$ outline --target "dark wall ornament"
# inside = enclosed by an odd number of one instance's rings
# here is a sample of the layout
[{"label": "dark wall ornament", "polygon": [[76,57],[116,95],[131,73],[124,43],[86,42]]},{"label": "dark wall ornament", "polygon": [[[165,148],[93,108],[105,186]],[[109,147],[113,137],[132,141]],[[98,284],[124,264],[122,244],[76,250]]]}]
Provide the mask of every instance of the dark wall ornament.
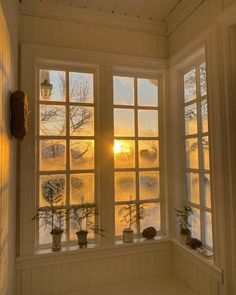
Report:
[{"label": "dark wall ornament", "polygon": [[22,91],[18,90],[18,91],[13,92],[10,99],[10,128],[12,136],[19,140],[23,140],[26,135],[27,131],[27,126],[28,106],[28,102],[26,94]]}]

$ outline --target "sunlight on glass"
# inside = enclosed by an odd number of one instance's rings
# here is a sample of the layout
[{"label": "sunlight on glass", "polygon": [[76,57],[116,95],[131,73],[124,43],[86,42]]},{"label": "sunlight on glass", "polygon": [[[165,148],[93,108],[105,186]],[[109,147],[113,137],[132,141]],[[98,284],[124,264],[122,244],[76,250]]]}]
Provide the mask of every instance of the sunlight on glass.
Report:
[{"label": "sunlight on glass", "polygon": [[139,78],[137,79],[138,93],[138,105],[141,106],[150,106],[157,107],[158,103],[158,80],[148,79]]},{"label": "sunlight on glass", "polygon": [[139,110],[138,113],[138,135],[141,137],[157,137],[158,135],[158,111],[152,110]]},{"label": "sunlight on glass", "polygon": [[133,136],[135,135],[134,126],[134,110],[126,109],[114,109],[114,136]]},{"label": "sunlight on glass", "polygon": [[39,203],[40,207],[46,206],[50,206],[49,205],[45,200],[46,199],[51,199],[55,200],[58,197],[62,196],[62,201],[59,203],[55,203],[58,205],[62,205],[63,202],[65,204],[66,181],[66,179],[65,175],[59,174],[56,175],[41,175],[40,178],[39,188],[40,194],[40,198]]},{"label": "sunlight on glass", "polygon": [[185,107],[185,134],[188,135],[196,134],[197,132],[197,104],[195,103],[190,105],[189,105]]},{"label": "sunlight on glass", "polygon": [[139,172],[139,182],[140,198],[141,200],[154,199],[159,197],[160,195],[160,187],[159,172],[157,171],[141,171],[143,172]]},{"label": "sunlight on glass", "polygon": [[207,208],[211,208],[211,190],[210,175],[208,174],[204,174],[203,177],[203,196],[204,204]]},{"label": "sunlight on glass", "polygon": [[143,213],[144,218],[140,220],[140,230],[141,232],[146,228],[151,226],[155,228],[158,232],[160,229],[160,203],[147,203],[149,204],[144,204]]},{"label": "sunlight on glass", "polygon": [[114,149],[115,168],[134,168],[135,166],[135,142],[132,140],[115,140],[114,142],[114,146],[113,151]]},{"label": "sunlight on glass", "polygon": [[200,219],[200,210],[196,208],[192,208],[193,212],[193,217],[192,214],[189,218],[189,221],[192,226],[191,229],[191,235],[193,238],[197,238],[197,239],[201,240],[201,236]]},{"label": "sunlight on glass", "polygon": [[94,108],[92,107],[71,106],[70,106],[70,132],[71,136],[93,136],[94,134]]},{"label": "sunlight on glass", "polygon": [[135,172],[115,172],[115,200],[116,202],[123,201],[129,201],[130,199],[130,195],[132,195],[135,200],[136,196],[136,181]]},{"label": "sunlight on glass", "polygon": [[94,174],[92,173],[82,173],[80,174],[71,174],[70,179],[70,204],[75,205],[75,204],[88,203],[93,203],[94,201]]},{"label": "sunlight on glass", "polygon": [[[65,72],[61,71],[47,70],[40,70],[40,84],[46,80],[51,84],[52,84],[52,89],[50,97],[46,100],[49,101],[65,101],[66,84],[65,79]],[[40,100],[44,100],[41,94],[41,85],[40,88]]]},{"label": "sunlight on glass", "polygon": [[207,87],[206,72],[206,63],[204,63],[200,65],[200,82],[201,92],[201,96],[205,96],[207,93]]},{"label": "sunlight on glass", "polygon": [[82,73],[70,72],[69,75],[69,94],[70,100],[71,102],[86,103],[93,103],[94,99],[93,75],[93,74],[86,73]]},{"label": "sunlight on glass", "polygon": [[186,167],[189,168],[193,168],[198,169],[198,164],[199,166],[198,159],[198,139],[196,138],[189,138],[191,139],[186,139]]},{"label": "sunlight on glass", "polygon": [[51,230],[52,229],[48,227],[46,228],[45,228],[42,226],[43,222],[40,218],[39,220],[39,244],[48,244],[52,242],[52,235],[50,234]]},{"label": "sunlight on glass", "polygon": [[188,102],[192,100],[196,99],[196,70],[194,69],[184,75],[184,92],[185,102]]},{"label": "sunlight on glass", "polygon": [[205,239],[206,245],[212,248],[213,244],[212,237],[212,214],[208,212],[205,212]]},{"label": "sunlight on glass", "polygon": [[73,170],[79,170],[94,169],[94,140],[85,140],[79,139],[81,140],[71,140],[70,143],[70,169]]},{"label": "sunlight on glass", "polygon": [[159,165],[159,141],[155,140],[141,140],[138,142],[139,148],[139,167],[142,168],[151,168],[158,167]]},{"label": "sunlight on glass", "polygon": [[66,132],[65,115],[66,110],[64,106],[54,105],[40,105],[40,135],[52,135],[56,136],[57,135],[65,135]]},{"label": "sunlight on glass", "polygon": [[187,173],[187,192],[188,200],[193,203],[199,204],[200,203],[200,199],[199,182],[199,174],[197,173]]},{"label": "sunlight on glass", "polygon": [[66,166],[66,141],[64,140],[40,140],[40,169],[41,171],[56,170],[65,170]]},{"label": "sunlight on glass", "polygon": [[113,90],[114,104],[119,105],[134,105],[134,78],[128,77],[124,77],[114,76],[113,79]]}]

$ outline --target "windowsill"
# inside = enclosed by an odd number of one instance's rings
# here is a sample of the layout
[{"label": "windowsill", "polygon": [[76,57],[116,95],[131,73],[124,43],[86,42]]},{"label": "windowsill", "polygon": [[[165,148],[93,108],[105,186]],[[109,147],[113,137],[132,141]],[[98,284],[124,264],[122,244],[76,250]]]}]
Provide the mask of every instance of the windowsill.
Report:
[{"label": "windowsill", "polygon": [[196,250],[190,248],[189,246],[181,244],[177,239],[173,239],[173,248],[181,252],[181,254],[185,255],[186,256],[190,259],[194,261],[198,264],[200,265],[214,276],[219,282],[223,283],[223,272],[214,262],[214,258],[212,257],[208,257],[200,253]]},{"label": "windowsill", "polygon": [[76,260],[97,256],[102,257],[115,255],[121,253],[128,254],[134,251],[143,251],[147,248],[153,249],[154,248],[161,248],[165,249],[170,246],[170,240],[166,236],[162,235],[163,236],[158,236],[151,240],[147,240],[144,238],[135,238],[133,243],[125,243],[121,240],[117,240],[111,245],[103,245],[96,243],[88,243],[87,248],[81,248],[77,245],[67,245],[62,246],[61,250],[57,252],[53,252],[51,248],[40,249],[36,250],[33,254],[29,255],[20,256],[16,258],[17,264],[17,268],[26,267],[31,264],[44,264],[45,262],[49,263],[60,260],[60,262],[68,262]]}]

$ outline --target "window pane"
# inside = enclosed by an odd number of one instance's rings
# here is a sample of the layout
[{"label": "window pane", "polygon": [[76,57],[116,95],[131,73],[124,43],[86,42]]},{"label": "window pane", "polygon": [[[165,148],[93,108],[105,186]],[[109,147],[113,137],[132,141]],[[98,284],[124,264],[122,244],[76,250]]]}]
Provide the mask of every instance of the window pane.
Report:
[{"label": "window pane", "polygon": [[207,93],[207,88],[206,73],[206,63],[204,63],[200,65],[200,80],[201,92],[201,96],[205,96]]},{"label": "window pane", "polygon": [[134,110],[124,109],[114,109],[114,135],[117,136],[133,136],[135,135],[134,126]]},{"label": "window pane", "polygon": [[201,100],[201,120],[202,128],[202,132],[208,132],[208,109],[207,100],[203,100],[202,102]]},{"label": "window pane", "polygon": [[91,107],[70,106],[70,134],[73,136],[93,136],[94,134],[94,109],[95,108]]},{"label": "window pane", "polygon": [[75,205],[73,204],[88,203],[93,203],[94,201],[94,174],[92,173],[84,173],[82,174],[71,174],[70,179],[71,186],[70,199],[70,204]]},{"label": "window pane", "polygon": [[197,104],[195,103],[190,105],[189,105],[185,107],[185,134],[187,135],[196,134],[197,132]]},{"label": "window pane", "polygon": [[198,169],[198,142],[197,138],[186,139],[186,167],[189,168],[193,168]]},{"label": "window pane", "polygon": [[141,232],[146,228],[151,226],[155,228],[158,232],[160,229],[160,203],[147,203],[149,204],[144,204],[143,210],[144,218],[140,220],[140,230]]},{"label": "window pane", "polygon": [[203,158],[203,168],[207,170],[209,170],[210,165],[209,164],[209,143],[208,136],[204,137],[202,139]]},{"label": "window pane", "polygon": [[158,111],[152,110],[139,110],[138,113],[138,135],[141,137],[157,137],[158,135]]},{"label": "window pane", "polygon": [[200,219],[200,210],[196,208],[192,208],[193,212],[193,216],[190,216],[189,221],[192,226],[191,229],[191,235],[193,238],[197,238],[197,239],[201,240],[201,236]]},{"label": "window pane", "polygon": [[[129,207],[126,203],[126,205],[119,205],[115,206],[115,235],[118,236],[122,236],[123,232],[123,230],[129,227],[129,217],[127,216],[129,211]],[[137,230],[136,225],[135,223],[132,227],[132,229],[136,234]],[[134,214],[131,215],[134,216]],[[133,206],[132,208],[134,208]]]},{"label": "window pane", "polygon": [[116,172],[115,175],[115,200],[116,202],[121,201],[129,201],[131,195],[133,200],[136,199],[136,181],[135,172]]},{"label": "window pane", "polygon": [[203,196],[204,204],[207,208],[211,208],[211,192],[210,175],[208,174],[204,174],[203,177]]},{"label": "window pane", "polygon": [[192,100],[196,99],[196,70],[194,69],[184,75],[184,92],[185,102],[188,102]]},{"label": "window pane", "polygon": [[66,179],[65,175],[61,175],[59,174],[57,175],[41,175],[40,178],[40,195],[39,206],[41,207],[50,205],[50,202],[53,202],[55,204],[61,206],[59,205],[65,204],[66,181]]},{"label": "window pane", "polygon": [[61,135],[65,135],[66,130],[65,117],[65,111],[66,111],[64,106],[54,105],[40,105],[40,135],[55,135],[53,136]]},{"label": "window pane", "polygon": [[206,245],[212,248],[213,244],[212,237],[212,214],[208,212],[205,212],[205,239]]},{"label": "window pane", "polygon": [[142,168],[151,168],[158,167],[159,165],[159,142],[156,140],[140,140],[139,143],[139,167]]},{"label": "window pane", "polygon": [[188,200],[191,202],[198,204],[200,203],[200,199],[199,184],[199,174],[197,173],[187,173],[187,192]]},{"label": "window pane", "polygon": [[94,140],[71,140],[70,143],[70,169],[73,170],[79,170],[94,169]]},{"label": "window pane", "polygon": [[39,220],[39,244],[48,244],[52,242],[52,237],[50,233],[51,232],[51,228],[47,227],[46,229],[44,225],[43,226],[43,221],[41,217]]},{"label": "window pane", "polygon": [[133,140],[115,140],[114,143],[114,152],[115,168],[134,168],[135,166],[135,141]]},{"label": "window pane", "polygon": [[69,75],[69,94],[70,100],[71,102],[86,103],[93,103],[94,99],[93,78],[93,74],[86,73],[82,73],[70,72]]},{"label": "window pane", "polygon": [[45,70],[40,70],[40,84],[46,80],[51,84],[52,84],[52,88],[51,95],[47,98],[43,97],[42,94],[41,85],[40,88],[40,100],[55,101],[65,101],[66,86],[65,77],[65,72],[61,71]]},{"label": "window pane", "polygon": [[134,78],[128,77],[122,77],[114,76],[113,79],[113,88],[114,104],[123,105],[134,105]]},{"label": "window pane", "polygon": [[40,140],[40,170],[42,171],[55,170],[65,170],[66,166],[66,141],[64,140]]},{"label": "window pane", "polygon": [[152,171],[147,171],[143,172],[140,172],[139,175],[139,180],[140,198],[141,200],[150,199],[154,199],[159,197],[160,191],[159,172],[155,171],[151,172]]},{"label": "window pane", "polygon": [[157,107],[158,103],[158,80],[137,78],[138,94],[138,105],[141,106],[152,106]]}]

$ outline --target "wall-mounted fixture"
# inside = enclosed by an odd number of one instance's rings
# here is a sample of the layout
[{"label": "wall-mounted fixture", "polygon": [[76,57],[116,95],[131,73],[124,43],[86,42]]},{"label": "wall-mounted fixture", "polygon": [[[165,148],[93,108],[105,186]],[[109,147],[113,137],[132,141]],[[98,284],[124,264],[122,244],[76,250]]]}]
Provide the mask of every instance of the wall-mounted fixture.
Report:
[{"label": "wall-mounted fixture", "polygon": [[51,99],[50,98],[52,92],[53,86],[47,79],[46,79],[40,84],[41,88],[41,98],[45,100]]},{"label": "wall-mounted fixture", "polygon": [[28,102],[26,94],[22,91],[18,90],[18,91],[13,92],[10,99],[10,127],[11,133],[15,138],[19,140],[23,140],[26,135],[27,129],[27,124],[28,106]]}]

